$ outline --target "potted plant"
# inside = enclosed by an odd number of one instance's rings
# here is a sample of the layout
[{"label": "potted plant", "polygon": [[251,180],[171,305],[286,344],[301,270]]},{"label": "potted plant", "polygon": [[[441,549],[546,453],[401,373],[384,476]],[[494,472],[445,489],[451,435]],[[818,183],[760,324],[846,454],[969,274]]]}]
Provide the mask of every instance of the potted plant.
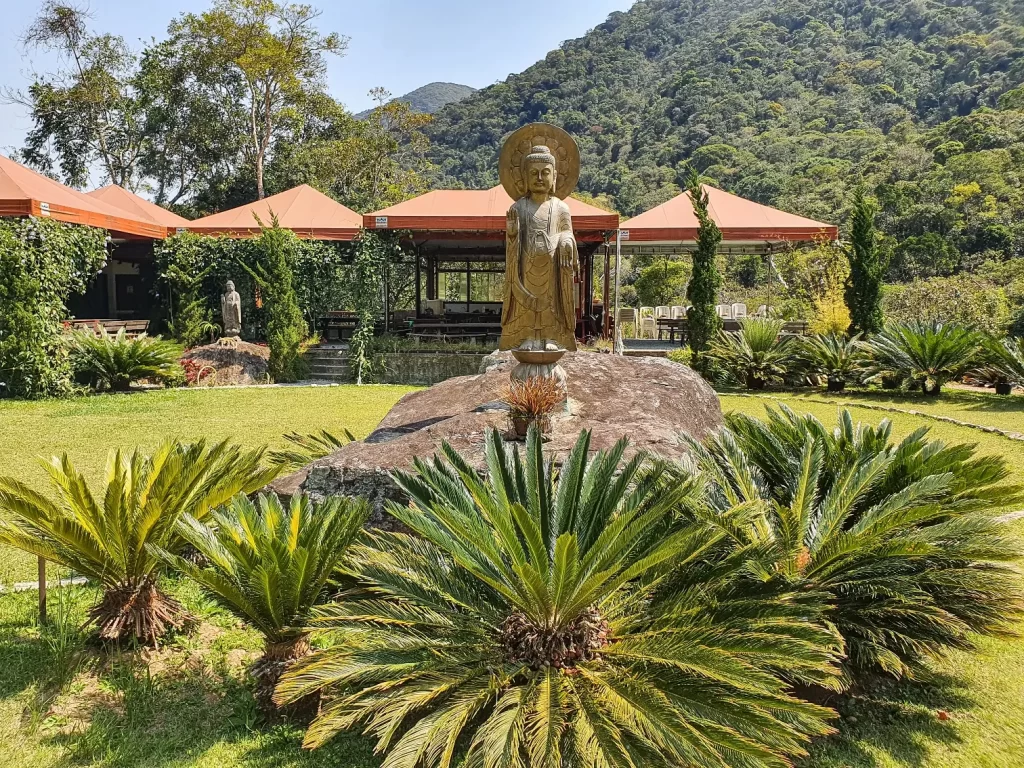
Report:
[{"label": "potted plant", "polygon": [[850,338],[844,335],[834,334],[817,335],[803,339],[799,342],[799,355],[809,373],[826,379],[828,392],[837,393],[843,391],[848,381],[856,377],[861,363],[860,335]]},{"label": "potted plant", "polygon": [[512,379],[502,394],[502,400],[509,408],[509,417],[516,437],[526,438],[530,425],[536,423],[542,434],[550,430],[550,416],[565,399],[564,391],[555,379],[544,377],[532,377],[525,380]]},{"label": "potted plant", "polygon": [[1024,346],[1019,339],[1013,338],[999,339],[987,337],[984,346],[984,364],[972,373],[972,377],[993,385],[998,395],[1010,395],[1016,385],[1024,381]]}]

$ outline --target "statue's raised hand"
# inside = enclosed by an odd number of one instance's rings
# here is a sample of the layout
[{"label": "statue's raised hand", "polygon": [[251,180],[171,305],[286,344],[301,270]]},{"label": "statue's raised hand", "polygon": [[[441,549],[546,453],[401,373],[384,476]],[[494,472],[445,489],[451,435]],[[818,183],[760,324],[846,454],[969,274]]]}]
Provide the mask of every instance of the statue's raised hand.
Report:
[{"label": "statue's raised hand", "polygon": [[507,212],[507,235],[512,238],[518,237],[519,233],[519,219],[518,212],[513,208]]}]

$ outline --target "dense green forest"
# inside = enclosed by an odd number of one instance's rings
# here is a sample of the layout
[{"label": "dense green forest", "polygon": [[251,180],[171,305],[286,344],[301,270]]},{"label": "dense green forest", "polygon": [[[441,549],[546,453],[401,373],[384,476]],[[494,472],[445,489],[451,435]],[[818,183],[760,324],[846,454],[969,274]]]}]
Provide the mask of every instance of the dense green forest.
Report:
[{"label": "dense green forest", "polygon": [[854,187],[863,182],[878,201],[878,219],[891,281],[954,274],[990,260],[1024,256],[1024,0],[961,2],[954,0],[641,0],[628,12],[618,13],[580,39],[569,41],[529,69],[442,110],[428,130],[441,185],[486,186],[497,182],[495,157],[504,135],[519,125],[538,119],[559,124],[578,136],[584,160],[581,189],[595,196],[605,196],[624,215],[634,215],[678,194],[689,166],[695,167],[708,182],[751,199],[822,220],[847,224]]}]

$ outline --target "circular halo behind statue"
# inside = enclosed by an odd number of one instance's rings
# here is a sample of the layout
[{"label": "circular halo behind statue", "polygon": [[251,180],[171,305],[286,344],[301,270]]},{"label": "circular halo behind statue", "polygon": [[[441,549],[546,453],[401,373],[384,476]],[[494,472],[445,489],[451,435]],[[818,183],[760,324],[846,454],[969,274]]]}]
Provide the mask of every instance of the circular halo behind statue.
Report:
[{"label": "circular halo behind statue", "polygon": [[517,129],[505,142],[499,159],[499,174],[502,185],[513,200],[518,200],[528,194],[522,171],[523,160],[534,146],[548,146],[557,161],[557,177],[555,193],[558,198],[564,200],[569,197],[576,188],[579,179],[581,162],[579,148],[572,136],[559,127],[545,123],[533,123]]}]

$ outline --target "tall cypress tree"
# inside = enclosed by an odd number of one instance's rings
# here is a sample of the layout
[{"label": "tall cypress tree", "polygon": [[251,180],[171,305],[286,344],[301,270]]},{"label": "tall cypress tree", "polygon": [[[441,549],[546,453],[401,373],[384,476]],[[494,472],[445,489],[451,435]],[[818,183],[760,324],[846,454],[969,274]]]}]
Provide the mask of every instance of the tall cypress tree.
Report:
[{"label": "tall cypress tree", "polygon": [[268,363],[268,371],[274,382],[287,382],[299,380],[305,374],[305,365],[300,355],[300,346],[307,333],[307,327],[299,307],[294,285],[294,276],[292,266],[297,239],[293,232],[280,227],[277,217],[273,215],[272,226],[263,228],[258,244],[258,261],[254,269],[248,270],[258,282],[263,296],[267,314],[266,333],[270,356]]},{"label": "tall cypress tree", "polygon": [[867,335],[882,330],[883,320],[881,305],[881,293],[883,274],[883,267],[876,240],[875,225],[875,207],[862,186],[855,189],[850,241],[847,253],[850,265],[850,272],[845,289],[845,301],[851,315],[850,335],[861,333]]},{"label": "tall cypress tree", "polygon": [[716,311],[716,305],[719,291],[722,285],[722,277],[718,270],[716,260],[718,248],[722,238],[721,232],[710,216],[708,194],[702,187],[697,172],[692,172],[688,180],[688,190],[699,225],[696,247],[693,257],[693,271],[687,290],[687,299],[691,306],[687,314],[687,324],[693,367],[702,373],[706,373],[706,365],[702,356],[721,327],[721,320]]}]

